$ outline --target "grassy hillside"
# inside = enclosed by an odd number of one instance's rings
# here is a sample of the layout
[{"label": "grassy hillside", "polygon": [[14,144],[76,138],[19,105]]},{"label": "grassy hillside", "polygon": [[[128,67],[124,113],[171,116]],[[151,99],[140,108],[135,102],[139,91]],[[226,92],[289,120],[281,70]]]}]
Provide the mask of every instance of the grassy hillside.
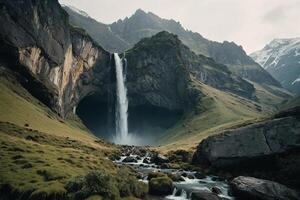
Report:
[{"label": "grassy hillside", "polygon": [[284,110],[299,106],[300,106],[300,96],[296,96],[298,97],[295,97],[291,99],[285,101],[278,105],[278,109],[280,110]]},{"label": "grassy hillside", "polygon": [[[33,199],[45,199],[49,198],[62,199],[67,193],[65,186],[71,180],[78,176],[84,176],[88,173],[95,170],[108,175],[113,183],[109,189],[118,199],[119,195],[118,190],[122,190],[125,181],[130,181],[126,185],[138,184],[134,175],[130,175],[131,178],[126,178],[131,172],[126,169],[122,170],[117,167],[109,160],[105,158],[117,151],[117,147],[106,143],[92,135],[81,123],[76,117],[65,121],[61,119],[54,113],[34,98],[13,79],[6,76],[0,76],[0,156],[1,160],[0,167],[0,198],[4,198],[8,194],[10,199],[18,198],[17,195]],[[125,176],[124,180],[118,179],[120,173]],[[129,193],[124,195],[131,196],[130,188]]]},{"label": "grassy hillside", "polygon": [[194,86],[201,90],[205,97],[200,100],[196,109],[187,116],[173,128],[169,130],[167,134],[161,139],[163,147],[158,148],[162,151],[166,151],[176,149],[192,149],[203,139],[212,134],[216,134],[222,130],[258,121],[265,117],[262,112],[262,108],[260,104],[240,97],[230,93],[223,92],[194,80]]},{"label": "grassy hillside", "polygon": [[292,94],[286,90],[285,89],[274,86],[263,84],[259,84],[252,82],[251,82],[254,86],[256,91],[256,95],[258,99],[259,102],[261,103],[263,110],[267,111],[271,111],[273,112],[277,110],[276,107],[276,106],[281,104],[288,99],[292,99],[293,98],[293,94]]}]

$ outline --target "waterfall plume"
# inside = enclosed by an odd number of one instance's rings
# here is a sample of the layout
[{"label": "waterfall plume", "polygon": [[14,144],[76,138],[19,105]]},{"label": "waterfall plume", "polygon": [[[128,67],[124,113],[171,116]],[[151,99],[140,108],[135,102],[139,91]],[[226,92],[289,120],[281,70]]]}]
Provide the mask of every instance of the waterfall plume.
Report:
[{"label": "waterfall plume", "polygon": [[123,62],[122,60],[117,53],[114,53],[115,66],[116,70],[116,94],[117,98],[115,115],[116,121],[116,134],[114,140],[115,143],[122,144],[127,144],[128,140],[128,111],[128,107],[127,90],[125,80],[126,82],[126,73],[123,72]]}]

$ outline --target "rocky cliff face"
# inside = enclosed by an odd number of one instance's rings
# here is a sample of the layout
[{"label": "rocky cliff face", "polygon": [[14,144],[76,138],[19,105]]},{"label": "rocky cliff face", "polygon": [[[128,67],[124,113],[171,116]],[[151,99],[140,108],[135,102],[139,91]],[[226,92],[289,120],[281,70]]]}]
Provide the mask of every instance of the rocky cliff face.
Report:
[{"label": "rocky cliff face", "polygon": [[[75,105],[77,100],[81,95],[79,93],[84,77],[97,70],[105,71],[109,62],[109,53],[105,51],[94,43],[83,31],[75,29],[69,26],[68,17],[67,13],[61,9],[60,4],[56,1],[37,1],[28,0],[15,2],[9,1],[0,1],[0,19],[2,30],[0,34],[1,48],[1,63],[6,66],[14,69],[22,74],[22,83],[36,96],[63,116],[71,110],[71,106]],[[44,92],[40,91],[42,87]]]},{"label": "rocky cliff face", "polygon": [[[160,93],[168,95],[175,91],[178,94],[182,94],[186,93],[188,86],[187,81],[191,81],[194,79],[221,90],[233,93],[249,98],[255,98],[254,91],[254,87],[246,81],[232,74],[225,65],[219,64],[210,58],[204,56],[198,55],[194,53],[180,41],[176,35],[165,32],[161,32],[154,36],[141,40],[134,48],[126,52],[126,55],[128,63],[128,72],[129,92],[141,87],[150,88],[149,94],[158,90],[163,91]],[[176,95],[172,94],[173,97],[175,97],[174,102],[181,101],[184,105],[188,105],[181,99],[176,97]],[[135,82],[134,88],[131,89],[132,85],[129,82]],[[157,99],[164,99],[163,96]]]},{"label": "rocky cliff face", "polygon": [[110,27],[107,25],[97,21],[81,11],[69,6],[63,6],[64,10],[69,14],[69,19],[70,23],[74,26],[80,27],[86,30],[91,37],[100,45],[105,49],[111,52],[122,52],[126,49],[130,47],[129,43],[111,31]]}]

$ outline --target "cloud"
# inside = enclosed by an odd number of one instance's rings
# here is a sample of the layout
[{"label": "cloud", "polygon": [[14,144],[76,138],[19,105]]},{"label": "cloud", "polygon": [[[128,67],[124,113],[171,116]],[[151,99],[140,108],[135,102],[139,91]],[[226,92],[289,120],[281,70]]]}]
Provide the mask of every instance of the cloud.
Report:
[{"label": "cloud", "polygon": [[265,14],[263,18],[264,21],[270,23],[276,23],[280,21],[284,20],[284,19],[286,16],[286,11],[284,7],[280,7],[280,6],[273,9]]},{"label": "cloud", "polygon": [[287,2],[287,3],[280,5],[270,10],[264,15],[262,19],[263,21],[271,24],[278,23],[287,23],[291,22],[289,20],[295,21],[297,19],[293,17],[299,17],[300,15],[300,2]]}]

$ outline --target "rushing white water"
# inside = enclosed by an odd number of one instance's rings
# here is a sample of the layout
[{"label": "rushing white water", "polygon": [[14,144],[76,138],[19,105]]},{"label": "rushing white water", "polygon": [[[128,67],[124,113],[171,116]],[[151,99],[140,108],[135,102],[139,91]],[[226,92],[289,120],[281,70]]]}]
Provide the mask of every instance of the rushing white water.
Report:
[{"label": "rushing white water", "polygon": [[114,57],[116,70],[116,79],[117,85],[116,90],[117,96],[116,113],[116,135],[114,139],[114,142],[118,144],[126,144],[128,143],[128,139],[130,138],[128,134],[128,107],[127,90],[125,80],[126,82],[126,75],[123,71],[123,64],[122,60],[117,53],[114,53]]}]

